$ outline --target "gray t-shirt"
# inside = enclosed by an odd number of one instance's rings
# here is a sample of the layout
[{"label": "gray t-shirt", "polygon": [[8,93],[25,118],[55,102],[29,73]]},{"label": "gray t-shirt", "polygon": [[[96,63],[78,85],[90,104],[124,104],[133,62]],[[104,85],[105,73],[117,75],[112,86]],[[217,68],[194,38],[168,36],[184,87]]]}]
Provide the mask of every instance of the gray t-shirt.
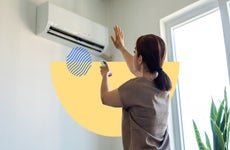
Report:
[{"label": "gray t-shirt", "polygon": [[145,78],[141,77],[139,78],[135,78],[128,81],[119,87],[118,89],[122,104],[123,104],[122,115],[122,137],[124,150],[170,150],[169,136],[167,128],[169,108],[169,92],[161,91],[154,86],[153,82]]}]

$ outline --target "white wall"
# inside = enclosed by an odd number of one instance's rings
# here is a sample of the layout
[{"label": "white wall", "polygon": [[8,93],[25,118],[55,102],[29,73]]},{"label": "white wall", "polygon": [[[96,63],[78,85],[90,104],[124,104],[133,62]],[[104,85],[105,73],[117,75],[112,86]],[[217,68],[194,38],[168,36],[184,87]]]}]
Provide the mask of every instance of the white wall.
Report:
[{"label": "white wall", "polygon": [[[77,150],[105,150],[112,149],[113,139],[93,134],[86,130],[73,121],[62,107],[55,93],[51,79],[50,64],[53,61],[65,61],[65,58],[71,49],[35,35],[35,6],[43,1],[15,0],[0,0],[0,116],[1,120],[0,125],[0,150]],[[93,17],[98,21],[103,20],[102,12],[98,11],[89,9]],[[75,1],[54,1],[57,3],[66,7],[71,7],[76,5]],[[85,3],[81,1],[82,6],[89,6]],[[101,10],[99,5],[98,9],[103,11],[104,5]],[[82,13],[86,10],[82,8]]]},{"label": "white wall", "polygon": [[[110,138],[94,134],[84,129],[71,119],[61,105],[55,93],[51,79],[50,66],[51,61],[64,61],[71,48],[59,44],[45,39],[35,35],[35,27],[36,5],[40,4],[46,0],[0,0],[0,120],[0,149],[5,150],[77,150],[121,150],[121,138]],[[156,1],[148,0],[141,1],[137,0],[64,0],[50,0],[55,4],[75,12],[90,19],[105,25],[109,27],[111,34],[113,24],[121,25],[126,34],[127,46],[132,52],[135,41],[140,34],[151,33],[159,34],[159,19],[183,7],[193,1],[175,0],[160,0]],[[114,56],[114,60],[122,60],[120,54],[111,47],[109,52]],[[101,58],[92,58],[98,60]]]}]

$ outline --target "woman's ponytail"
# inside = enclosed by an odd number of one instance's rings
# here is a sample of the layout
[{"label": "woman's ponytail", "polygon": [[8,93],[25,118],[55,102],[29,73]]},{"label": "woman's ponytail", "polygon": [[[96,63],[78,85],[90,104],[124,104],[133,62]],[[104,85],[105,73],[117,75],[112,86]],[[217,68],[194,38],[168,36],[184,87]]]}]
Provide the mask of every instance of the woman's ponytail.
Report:
[{"label": "woman's ponytail", "polygon": [[163,91],[169,91],[172,87],[171,81],[167,74],[162,70],[158,70],[157,73],[158,71],[158,75],[153,81],[154,85],[159,89]]}]

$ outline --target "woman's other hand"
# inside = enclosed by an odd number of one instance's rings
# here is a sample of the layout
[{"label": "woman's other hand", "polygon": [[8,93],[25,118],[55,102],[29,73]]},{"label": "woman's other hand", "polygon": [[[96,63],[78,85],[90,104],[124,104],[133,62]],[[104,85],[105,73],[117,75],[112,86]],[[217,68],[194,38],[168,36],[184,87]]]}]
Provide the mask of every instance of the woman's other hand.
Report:
[{"label": "woman's other hand", "polygon": [[122,31],[120,27],[116,25],[114,28],[115,36],[116,37],[111,36],[111,39],[114,45],[117,49],[121,50],[125,48],[124,41],[124,36]]}]

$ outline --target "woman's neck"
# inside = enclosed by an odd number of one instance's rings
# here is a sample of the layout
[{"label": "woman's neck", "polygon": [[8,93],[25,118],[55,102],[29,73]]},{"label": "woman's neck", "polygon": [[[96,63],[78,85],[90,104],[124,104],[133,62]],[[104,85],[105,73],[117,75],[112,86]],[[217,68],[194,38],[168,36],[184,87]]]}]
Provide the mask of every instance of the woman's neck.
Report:
[{"label": "woman's neck", "polygon": [[142,77],[143,77],[149,80],[154,80],[156,77],[156,73],[150,73],[146,66],[142,65],[141,67]]},{"label": "woman's neck", "polygon": [[143,76],[141,76],[147,79],[152,81],[153,80],[157,77],[157,73],[143,72],[142,73]]}]

